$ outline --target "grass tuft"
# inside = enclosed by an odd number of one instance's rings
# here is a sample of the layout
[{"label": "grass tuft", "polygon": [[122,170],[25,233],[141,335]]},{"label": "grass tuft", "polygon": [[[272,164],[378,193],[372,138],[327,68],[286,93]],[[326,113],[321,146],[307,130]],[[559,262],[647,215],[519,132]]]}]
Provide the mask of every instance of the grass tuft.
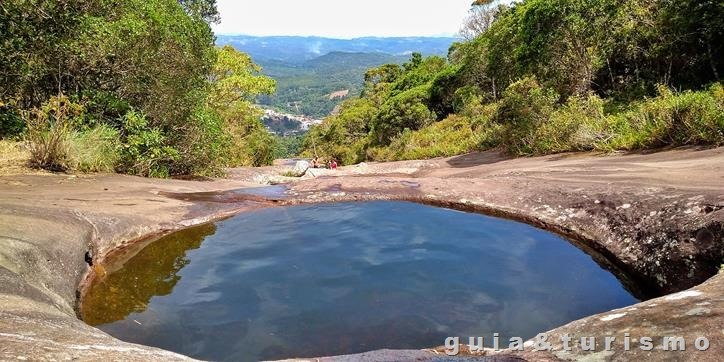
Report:
[{"label": "grass tuft", "polygon": [[120,144],[118,132],[114,129],[104,125],[101,125],[82,132],[75,132],[70,139],[70,158],[69,165],[72,170],[83,172],[113,172],[118,164],[120,157]]}]

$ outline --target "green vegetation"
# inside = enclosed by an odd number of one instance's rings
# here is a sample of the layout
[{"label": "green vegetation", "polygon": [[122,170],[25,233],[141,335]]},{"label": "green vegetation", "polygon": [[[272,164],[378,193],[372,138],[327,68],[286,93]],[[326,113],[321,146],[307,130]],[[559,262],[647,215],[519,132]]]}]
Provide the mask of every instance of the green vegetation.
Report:
[{"label": "green vegetation", "polygon": [[264,73],[277,81],[278,87],[276,94],[259,97],[259,104],[291,114],[301,114],[317,118],[327,117],[343,99],[338,98],[330,99],[329,95],[336,91],[349,90],[351,95],[358,93],[364,72],[369,68],[377,66],[390,62],[403,62],[404,58],[381,53],[355,53],[333,52],[317,58],[309,60],[301,64],[294,64],[277,61],[263,61]]},{"label": "green vegetation", "polygon": [[77,132],[71,137],[70,157],[71,155],[70,169],[74,169],[83,172],[113,172],[119,160],[119,145],[118,131],[106,125],[99,125],[95,127],[81,132]]},{"label": "green vegetation", "polygon": [[30,143],[31,165],[53,171],[63,171],[69,168],[71,156],[71,150],[73,127],[73,123],[77,122],[78,116],[82,111],[82,107],[71,103],[65,98],[58,98],[54,97],[40,109],[35,109],[30,115],[26,116],[28,129],[27,136]]},{"label": "green vegetation", "polygon": [[277,147],[275,151],[274,158],[277,159],[289,158],[298,156],[301,153],[302,149],[303,136],[298,135],[292,136],[279,137]]},{"label": "green vegetation", "polygon": [[271,162],[277,141],[266,132],[252,103],[258,95],[273,93],[275,85],[249,57],[229,47],[216,48],[209,23],[219,20],[214,0],[7,0],[0,3],[0,138],[19,138],[28,141],[33,166],[56,171],[117,171],[146,176],[161,177],[177,174],[214,175],[226,166],[267,164]]},{"label": "green vegetation", "polygon": [[259,97],[259,103],[280,112],[319,118],[327,117],[343,99],[328,99],[331,93],[343,90],[350,90],[350,95],[358,94],[364,73],[367,69],[389,63],[402,63],[409,57],[405,55],[415,50],[428,55],[444,55],[456,38],[438,37],[409,37],[387,38],[370,37],[351,39],[333,39],[320,37],[276,36],[218,35],[217,44],[230,45],[241,51],[248,53],[257,63],[263,66],[265,74],[278,81],[277,94]]},{"label": "green vegetation", "polygon": [[446,156],[498,147],[514,155],[544,154],[577,150],[629,150],[681,145],[724,145],[724,94],[719,73],[723,68],[724,10],[717,1],[619,0],[526,0],[507,6],[488,1],[478,1],[465,28],[467,41],[452,45],[447,59],[415,55],[404,65],[390,64],[371,69],[366,74],[359,98],[345,101],[338,114],[327,118],[323,124],[312,129],[304,140],[304,154],[330,155],[347,164],[368,160],[392,160]]}]

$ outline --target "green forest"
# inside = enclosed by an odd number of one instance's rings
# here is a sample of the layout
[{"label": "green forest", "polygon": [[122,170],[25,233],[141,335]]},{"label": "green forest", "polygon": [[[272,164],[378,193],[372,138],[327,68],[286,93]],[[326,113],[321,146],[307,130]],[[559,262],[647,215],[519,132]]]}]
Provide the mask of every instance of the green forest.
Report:
[{"label": "green forest", "polygon": [[272,95],[261,95],[257,103],[286,113],[301,114],[321,119],[329,115],[340,102],[340,99],[330,99],[329,95],[335,91],[350,90],[351,94],[359,93],[365,71],[369,68],[387,63],[401,63],[405,61],[405,57],[379,53],[358,53],[333,52],[307,61],[301,64],[291,64],[279,61],[259,61],[264,69],[264,73],[277,81],[277,92]]},{"label": "green forest", "polygon": [[275,82],[262,74],[250,57],[229,47],[217,48],[210,24],[219,21],[215,0],[3,0],[0,4],[0,138],[23,140],[29,149],[32,166],[55,171],[121,172],[145,176],[162,177],[187,174],[215,175],[228,166],[269,164],[273,161],[276,141],[261,124],[259,111],[252,105],[258,95],[274,93]]},{"label": "green forest", "polygon": [[592,150],[604,151],[645,149],[684,145],[724,145],[724,95],[720,75],[723,69],[724,5],[715,0],[526,0],[507,5],[494,1],[475,1],[462,33],[466,40],[453,44],[447,57],[423,57],[416,53],[405,64],[387,64],[367,71],[359,97],[345,101],[339,114],[327,118],[323,124],[312,129],[304,139],[304,154],[334,157],[346,164],[369,160],[395,160],[429,158],[497,148],[516,156]]},{"label": "green forest", "polygon": [[[438,157],[496,148],[517,156],[591,150],[631,150],[683,145],[724,145],[724,93],[720,77],[723,67],[724,4],[716,0],[527,0],[505,5],[493,0],[475,1],[461,33],[465,40],[454,44],[446,57],[413,55],[407,62],[395,61],[367,70],[356,91],[360,95],[342,102],[339,112],[312,129],[302,141],[303,156],[335,157],[346,165],[368,160],[394,160]],[[319,88],[320,95],[349,82],[356,74],[333,69],[341,53],[319,58],[305,70],[276,68],[302,83],[285,83],[281,94],[273,98],[277,82],[262,73],[249,56],[229,46],[217,47],[211,25],[220,20],[214,0],[6,0],[0,2],[0,139],[18,141],[29,150],[31,166],[53,171],[116,172],[155,177],[179,175],[220,175],[226,167],[265,165],[299,147],[299,140],[281,140],[269,133],[260,120],[260,111],[253,105],[259,99],[280,99],[321,75],[329,75],[327,87]],[[327,113],[335,102],[310,103],[310,112]],[[379,61],[379,55],[345,60],[356,66]]]}]

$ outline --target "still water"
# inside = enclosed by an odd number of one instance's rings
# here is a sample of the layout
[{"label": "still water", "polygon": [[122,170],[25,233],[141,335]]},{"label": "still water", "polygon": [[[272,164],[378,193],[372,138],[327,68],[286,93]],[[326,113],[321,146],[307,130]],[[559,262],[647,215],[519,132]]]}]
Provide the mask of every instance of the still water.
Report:
[{"label": "still water", "polygon": [[101,281],[94,283],[83,302],[83,320],[123,340],[159,347],[198,358],[216,360],[254,360],[346,354],[385,348],[418,349],[442,345],[447,336],[485,336],[489,341],[494,331],[504,340],[515,335],[526,339],[577,318],[636,303],[635,299],[614,276],[595,263],[589,256],[555,234],[512,221],[411,203],[382,201],[263,209],[222,221],[174,233],[150,244]]}]

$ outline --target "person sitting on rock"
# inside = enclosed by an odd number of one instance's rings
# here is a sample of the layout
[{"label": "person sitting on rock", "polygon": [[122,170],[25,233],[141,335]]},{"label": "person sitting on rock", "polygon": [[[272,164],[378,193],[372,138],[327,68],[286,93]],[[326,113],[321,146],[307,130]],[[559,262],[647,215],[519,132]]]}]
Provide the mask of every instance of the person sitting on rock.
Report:
[{"label": "person sitting on rock", "polygon": [[333,170],[337,170],[337,161],[333,158],[330,163],[330,168]]}]

